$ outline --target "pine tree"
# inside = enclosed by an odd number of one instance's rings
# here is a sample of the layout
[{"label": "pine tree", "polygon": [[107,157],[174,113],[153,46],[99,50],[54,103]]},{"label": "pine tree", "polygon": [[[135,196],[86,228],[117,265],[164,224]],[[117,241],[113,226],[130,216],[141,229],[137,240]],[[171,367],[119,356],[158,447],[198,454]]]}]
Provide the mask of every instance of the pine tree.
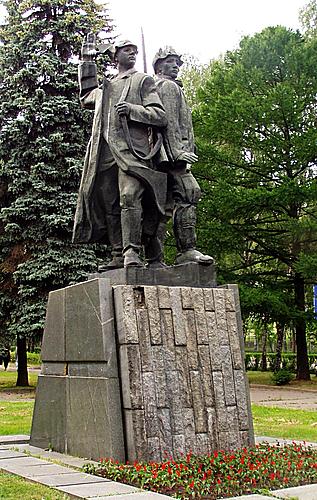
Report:
[{"label": "pine tree", "polygon": [[81,110],[78,102],[77,63],[83,37],[89,32],[101,32],[104,39],[111,42],[112,26],[108,11],[91,0],[40,0],[34,1],[6,0],[4,4],[7,10],[6,20],[0,31],[0,170],[1,179],[0,190],[0,278],[1,282],[0,303],[0,329],[2,337],[17,339],[19,362],[17,385],[27,385],[27,370],[24,362],[25,340],[32,336],[41,337],[45,316],[46,301],[49,291],[83,280],[86,273],[96,268],[96,248],[91,246],[78,246],[71,244],[71,235],[74,213],[82,166],[92,120],[90,112]]}]

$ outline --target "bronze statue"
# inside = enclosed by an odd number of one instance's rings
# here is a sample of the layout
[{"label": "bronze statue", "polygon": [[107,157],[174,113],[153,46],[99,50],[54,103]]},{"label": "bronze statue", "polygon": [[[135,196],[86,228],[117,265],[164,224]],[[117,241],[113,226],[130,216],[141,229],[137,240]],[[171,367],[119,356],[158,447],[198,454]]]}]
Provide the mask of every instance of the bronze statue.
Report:
[{"label": "bronze statue", "polygon": [[160,161],[160,168],[168,173],[168,197],[167,216],[171,207],[173,215],[173,226],[178,252],[175,263],[180,264],[190,262],[196,262],[207,266],[214,262],[213,258],[200,252],[196,248],[196,235],[195,231],[196,219],[196,207],[201,194],[200,188],[190,169],[192,164],[198,160],[195,149],[191,113],[180,84],[177,79],[179,68],[183,63],[179,54],[172,47],[167,47],[158,51],[153,60],[153,65],[156,77],[156,86],[166,113],[167,126],[164,130],[164,146]]},{"label": "bronze statue", "polygon": [[111,245],[113,261],[99,270],[130,266],[143,266],[140,254],[142,242],[145,246],[145,257],[149,263],[160,263],[162,256],[161,242],[156,236],[158,224],[165,209],[166,195],[166,174],[154,171],[153,160],[160,146],[160,128],[166,125],[165,112],[157,92],[153,78],[146,74],[138,72],[134,67],[138,47],[128,39],[115,44],[113,57],[117,64],[118,74],[110,80],[104,78],[102,87],[98,87],[97,68],[93,59],[96,52],[95,35],[88,35],[82,46],[82,61],[79,66],[80,95],[82,106],[95,111],[92,134],[87,150],[79,193],[74,225],[73,242],[99,242]]}]

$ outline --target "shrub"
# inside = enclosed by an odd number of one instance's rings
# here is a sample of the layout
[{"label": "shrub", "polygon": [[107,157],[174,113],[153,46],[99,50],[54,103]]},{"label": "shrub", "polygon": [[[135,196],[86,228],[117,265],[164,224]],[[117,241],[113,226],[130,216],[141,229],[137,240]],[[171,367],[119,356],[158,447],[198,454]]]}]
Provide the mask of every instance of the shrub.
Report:
[{"label": "shrub", "polygon": [[287,368],[283,368],[273,373],[271,377],[275,385],[285,385],[289,383],[290,381],[294,379],[294,375]]}]

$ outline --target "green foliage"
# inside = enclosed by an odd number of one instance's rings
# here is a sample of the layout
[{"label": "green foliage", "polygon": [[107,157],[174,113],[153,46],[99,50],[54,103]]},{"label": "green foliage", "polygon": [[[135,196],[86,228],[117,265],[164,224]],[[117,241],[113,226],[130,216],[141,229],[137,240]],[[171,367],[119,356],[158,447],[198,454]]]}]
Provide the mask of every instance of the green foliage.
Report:
[{"label": "green foliage", "polygon": [[317,72],[317,40],[306,40],[298,33],[282,27],[266,29],[252,37],[243,37],[239,49],[227,53],[223,60],[213,61],[207,70],[203,83],[197,93],[199,102],[194,111],[195,135],[201,160],[194,170],[203,190],[203,199],[200,206],[198,231],[200,244],[204,251],[215,256],[218,263],[218,274],[221,282],[236,282],[240,284],[243,317],[254,316],[265,322],[277,321],[287,325],[295,325],[298,343],[304,353],[300,362],[306,364],[305,323],[313,313],[305,304],[305,283],[311,283],[316,279],[317,231],[316,207],[317,195],[316,175],[317,143],[316,114]]},{"label": "green foliage", "polygon": [[[245,357],[245,364],[246,370],[251,370],[258,371],[261,365],[262,352],[246,352]],[[292,372],[292,373],[296,373],[296,353],[282,353],[281,358],[281,368],[286,369]],[[317,360],[317,354],[309,354],[308,358],[310,369],[312,374],[316,372]],[[274,369],[276,362],[276,353],[266,353],[267,361],[267,365],[268,369]]]},{"label": "green foliage", "polygon": [[317,32],[317,0],[310,0],[300,11],[300,16],[299,16],[301,24],[306,36],[311,37],[316,36]]},{"label": "green foliage", "polygon": [[71,245],[72,225],[83,160],[91,126],[91,114],[80,109],[78,99],[77,76],[77,61],[83,36],[88,32],[103,30],[103,36],[110,40],[112,28],[107,11],[92,0],[58,0],[53,3],[43,0],[36,2],[29,0],[7,0],[3,2],[9,14],[0,30],[0,205],[1,209],[0,224],[0,334],[10,342],[18,335],[39,337],[42,333],[48,292],[82,280],[88,272],[96,268],[99,247]]},{"label": "green foliage", "polygon": [[295,378],[294,377],[293,373],[286,368],[283,368],[278,370],[272,374],[272,379],[275,385],[287,385],[291,381]]}]

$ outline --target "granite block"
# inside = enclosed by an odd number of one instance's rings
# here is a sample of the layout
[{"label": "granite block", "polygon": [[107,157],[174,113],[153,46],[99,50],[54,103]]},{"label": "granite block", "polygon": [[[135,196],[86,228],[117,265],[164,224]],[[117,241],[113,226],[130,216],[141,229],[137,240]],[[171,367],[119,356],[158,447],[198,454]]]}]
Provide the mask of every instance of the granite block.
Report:
[{"label": "granite block", "polygon": [[170,286],[211,287],[216,287],[216,266],[212,265],[206,266],[195,263],[188,263],[159,269],[153,269],[130,267],[108,271],[101,273],[96,273],[88,275],[88,279],[105,278],[109,279],[112,285],[155,285]]},{"label": "granite block", "polygon": [[119,349],[120,365],[120,372],[123,403],[123,408],[128,409],[143,409],[142,373],[141,364],[140,350],[138,345],[121,345]]},{"label": "granite block", "polygon": [[[158,409],[159,433],[160,444],[162,452],[169,456],[173,456],[173,444],[172,433],[171,420],[170,411],[167,407]],[[166,457],[162,456],[163,460]]]},{"label": "granite block", "polygon": [[153,372],[142,372],[143,399],[145,419],[146,435],[150,438],[154,438],[158,436],[158,427],[157,408],[156,395],[155,378]]},{"label": "granite block", "polygon": [[171,308],[173,320],[174,336],[175,345],[186,345],[187,342],[185,328],[185,321],[183,311],[181,293],[181,289],[178,287],[170,287],[170,294]]},{"label": "granite block", "polygon": [[41,375],[45,375],[66,376],[68,372],[68,364],[64,362],[43,362],[41,366]]},{"label": "granite block", "polygon": [[194,311],[190,310],[184,310],[185,322],[185,330],[186,332],[188,359],[189,370],[198,370],[198,355],[197,338],[196,331],[195,316]]},{"label": "granite block", "polygon": [[111,457],[120,461],[124,461],[125,457],[119,381],[114,379],[83,377],[68,377],[67,392],[67,402],[66,444],[65,451],[71,455],[84,456],[89,459],[98,460],[104,457]]},{"label": "granite block", "polygon": [[59,376],[53,376],[39,375],[38,380],[35,403],[30,440],[30,445],[42,448],[52,448],[62,452],[66,451],[65,445],[66,427],[66,381],[67,377]]},{"label": "granite block", "polygon": [[162,345],[162,337],[160,321],[160,317],[157,287],[144,287],[145,298],[145,302],[148,313],[150,333],[151,343],[153,345]]},{"label": "granite block", "polygon": [[151,340],[149,321],[147,309],[137,309],[136,312],[137,324],[139,335],[139,346],[141,361],[141,367],[142,371],[154,371],[153,362]]},{"label": "granite block", "polygon": [[202,389],[202,385],[200,375],[198,371],[191,370],[190,373],[191,385],[193,402],[193,406],[195,422],[195,433],[205,433],[208,431],[207,422],[207,415],[206,413],[204,397]]},{"label": "granite block", "polygon": [[116,320],[118,340],[120,344],[137,344],[139,341],[135,307],[134,295],[132,286],[113,286],[114,296],[115,314]]},{"label": "granite block", "polygon": [[65,344],[65,289],[49,292],[48,304],[47,304],[45,325],[42,343],[41,356],[42,361],[54,361],[61,362],[66,361]]}]

